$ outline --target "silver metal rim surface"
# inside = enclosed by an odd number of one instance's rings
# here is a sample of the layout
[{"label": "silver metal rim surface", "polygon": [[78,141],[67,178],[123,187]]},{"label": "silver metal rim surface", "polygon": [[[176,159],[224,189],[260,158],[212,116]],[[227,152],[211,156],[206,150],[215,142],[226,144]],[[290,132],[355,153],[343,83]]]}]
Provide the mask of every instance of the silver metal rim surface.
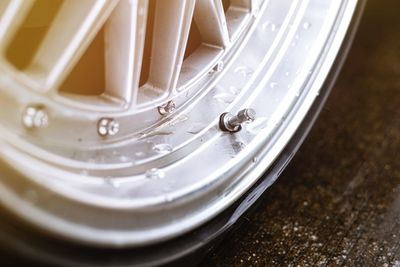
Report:
[{"label": "silver metal rim surface", "polygon": [[[51,12],[40,6],[40,1],[8,0],[0,4],[0,154],[0,202],[8,209],[33,226],[59,237],[96,246],[131,247],[157,243],[183,234],[210,220],[244,194],[272,163],[289,141],[314,101],[335,59],[350,23],[357,4],[356,0],[327,1],[319,0],[236,0],[146,1],[110,0],[60,1]],[[233,115],[245,108],[255,110],[256,120],[243,123],[239,132],[232,133],[220,130],[220,115],[226,112]],[[31,54],[21,59],[18,55],[22,39],[45,24],[46,33]],[[55,13],[54,17],[43,19],[34,18],[42,12]],[[98,56],[100,52],[102,58],[98,68],[92,54]],[[94,85],[84,83],[85,78],[94,81]],[[96,80],[103,80],[100,90]]]}]

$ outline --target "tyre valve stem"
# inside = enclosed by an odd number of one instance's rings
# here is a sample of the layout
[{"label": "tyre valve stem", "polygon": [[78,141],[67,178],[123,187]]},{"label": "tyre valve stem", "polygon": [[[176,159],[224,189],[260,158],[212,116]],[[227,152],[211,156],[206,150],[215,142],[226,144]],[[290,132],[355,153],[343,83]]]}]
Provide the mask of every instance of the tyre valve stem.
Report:
[{"label": "tyre valve stem", "polygon": [[220,119],[219,125],[221,130],[224,131],[234,133],[240,131],[242,128],[242,124],[246,122],[254,121],[256,116],[256,112],[252,109],[243,109],[238,112],[237,115],[232,115],[232,114],[228,112],[221,114]]}]

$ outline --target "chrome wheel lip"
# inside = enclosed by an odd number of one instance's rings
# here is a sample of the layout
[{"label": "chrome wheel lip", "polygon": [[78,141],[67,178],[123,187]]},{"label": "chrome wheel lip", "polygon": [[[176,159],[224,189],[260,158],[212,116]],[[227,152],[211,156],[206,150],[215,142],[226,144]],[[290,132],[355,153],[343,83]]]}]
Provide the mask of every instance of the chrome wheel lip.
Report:
[{"label": "chrome wheel lip", "polygon": [[[77,227],[51,217],[46,213],[35,211],[30,204],[20,203],[20,199],[11,195],[5,187],[0,187],[3,191],[1,195],[2,201],[22,216],[38,225],[67,238],[90,243],[94,245],[137,246],[162,241],[186,232],[203,223],[213,217],[243,194],[249,187],[255,183],[266,167],[270,165],[288,141],[304,117],[315,98],[331,66],[345,34],[357,1],[343,1],[340,14],[336,19],[335,26],[331,29],[334,33],[318,57],[320,64],[308,79],[308,88],[298,97],[297,106],[293,107],[280,126],[269,140],[269,144],[265,146],[265,139],[259,138],[250,143],[234,158],[230,161],[228,166],[216,173],[208,179],[188,187],[174,195],[170,194],[166,202],[165,195],[157,200],[153,198],[149,202],[138,201],[135,205],[131,203],[111,203],[105,199],[89,197],[85,199],[79,194],[80,205],[84,202],[93,206],[105,209],[117,210],[145,209],[149,211],[154,210],[159,211],[178,205],[188,204],[200,194],[202,199],[217,195],[214,203],[209,203],[207,208],[188,219],[181,219],[177,222],[147,232],[143,230],[133,231],[124,231],[118,234],[112,231],[98,231],[91,229]],[[76,201],[72,191],[68,192],[60,188],[52,188],[48,187],[57,193],[64,192],[64,196]],[[267,136],[271,133],[270,129],[263,129],[257,134]],[[21,169],[18,161],[7,163],[17,169]],[[250,168],[243,170],[237,170],[245,164]],[[190,210],[200,210],[191,205]],[[5,144],[1,147],[14,149]],[[36,177],[39,184],[42,177]],[[211,139],[219,138],[221,136],[217,135]],[[201,204],[198,197],[197,204]],[[222,193],[215,194],[218,190]],[[217,179],[224,176],[224,179]],[[271,145],[271,140],[275,141]],[[264,81],[264,90],[266,86]]]}]

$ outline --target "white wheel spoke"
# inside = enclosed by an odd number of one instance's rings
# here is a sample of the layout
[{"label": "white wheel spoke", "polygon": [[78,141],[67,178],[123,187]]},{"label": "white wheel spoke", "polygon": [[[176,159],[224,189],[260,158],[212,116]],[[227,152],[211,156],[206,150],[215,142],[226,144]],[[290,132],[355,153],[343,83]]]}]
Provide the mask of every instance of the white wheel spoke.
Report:
[{"label": "white wheel spoke", "polygon": [[105,31],[105,94],[114,97],[121,98],[130,103],[136,103],[137,89],[139,85],[140,72],[145,36],[145,29],[147,6],[147,1],[120,1],[118,5],[114,11],[106,24]]},{"label": "white wheel spoke", "polygon": [[177,82],[183,60],[192,19],[195,2],[194,0],[183,1],[181,0],[157,0],[155,3],[155,12],[154,25],[152,35],[150,62],[148,79],[143,89],[148,91],[152,91],[159,95],[169,92],[173,90]]},{"label": "white wheel spoke", "polygon": [[120,107],[147,105],[176,93],[192,81],[209,72],[232,40],[238,36],[250,17],[250,12],[258,6],[258,0],[138,0],[134,1],[126,0],[3,0],[0,5],[0,50],[6,67],[20,77],[21,81],[38,92],[64,95],[61,99],[75,102],[79,107],[116,104]]},{"label": "white wheel spoke", "polygon": [[255,11],[259,5],[257,0],[231,0],[228,8],[226,11],[226,15],[227,25],[229,33],[231,40],[235,40],[242,30],[246,24],[246,20],[250,15],[250,11]]},{"label": "white wheel spoke", "polygon": [[17,31],[24,18],[34,2],[33,0],[1,0],[0,3],[0,46],[1,50],[4,50],[10,40],[14,35]]},{"label": "white wheel spoke", "polygon": [[[203,73],[213,65],[223,49],[228,46],[231,38],[237,36],[244,19],[236,19],[248,16],[256,0],[191,0],[187,1],[175,0],[140,0],[136,1],[120,0],[4,0],[0,6],[0,33],[3,55],[17,73],[33,87],[42,92],[67,93],[74,99],[79,99],[75,96],[106,96],[107,101],[130,104],[142,104],[167,96],[179,86]],[[191,26],[197,32],[199,40],[187,47]],[[197,76],[191,72],[181,73],[182,65],[188,65],[204,71],[197,71]],[[33,35],[33,41],[21,54],[21,49]],[[193,53],[197,56],[189,57]]]},{"label": "white wheel spoke", "polygon": [[3,0],[5,1],[0,1],[0,18],[1,18],[6,9],[10,3],[10,1],[9,1]]},{"label": "white wheel spoke", "polygon": [[256,5],[259,0],[230,0],[231,6],[232,7],[245,9],[247,10],[251,9],[254,5]]},{"label": "white wheel spoke", "polygon": [[229,40],[228,30],[227,28],[224,11],[221,0],[197,0],[194,15],[194,19],[198,27],[204,43],[224,47],[228,44]]},{"label": "white wheel spoke", "polygon": [[[63,1],[57,0],[36,0],[20,28],[16,34],[16,37],[11,40],[6,52],[8,59],[17,69],[22,70],[34,81],[40,91],[48,91],[57,87],[65,77],[68,72],[78,60],[92,40],[117,2],[116,0],[78,0]],[[19,47],[23,41],[28,48],[29,38],[33,33],[39,36],[30,49],[25,58],[17,58],[14,51],[18,51]]]}]

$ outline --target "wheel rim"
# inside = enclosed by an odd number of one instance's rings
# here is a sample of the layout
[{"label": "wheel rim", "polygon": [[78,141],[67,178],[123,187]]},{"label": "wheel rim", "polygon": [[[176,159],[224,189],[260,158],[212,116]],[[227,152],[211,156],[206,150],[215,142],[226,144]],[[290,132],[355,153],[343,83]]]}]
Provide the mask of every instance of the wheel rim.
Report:
[{"label": "wheel rim", "polygon": [[[56,13],[47,22],[50,27],[34,52],[21,59],[15,54],[27,28],[35,28],[34,12],[44,12],[38,1],[13,1],[0,5],[0,46],[2,53],[0,65],[0,105],[5,111],[0,116],[0,155],[3,173],[0,182],[0,198],[2,203],[25,220],[60,237],[101,246],[138,246],[158,242],[183,234],[215,216],[243,194],[275,159],[303,119],[318,93],[339,49],[358,1],[335,1],[331,4],[316,0],[302,1],[177,1],[84,1],[77,6],[71,1],[60,1],[49,14]],[[253,108],[258,116],[253,122],[243,124],[241,130],[235,134],[221,131],[218,124],[220,115],[225,112],[235,113],[242,108]],[[85,70],[85,57],[91,58],[90,51],[103,51],[103,70]],[[104,84],[81,84],[79,78],[93,75],[104,78]],[[60,38],[60,31],[68,37]]]}]

